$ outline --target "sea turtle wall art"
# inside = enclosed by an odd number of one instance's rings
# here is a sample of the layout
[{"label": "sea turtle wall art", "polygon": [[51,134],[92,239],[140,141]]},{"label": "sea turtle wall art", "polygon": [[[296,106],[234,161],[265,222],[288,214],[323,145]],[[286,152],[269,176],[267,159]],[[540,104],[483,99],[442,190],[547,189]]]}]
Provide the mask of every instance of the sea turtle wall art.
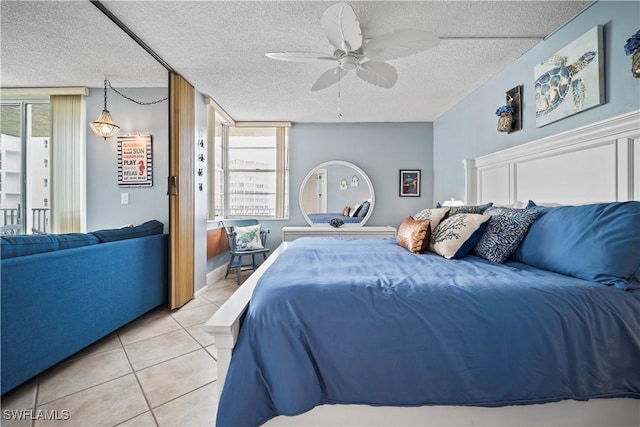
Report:
[{"label": "sea turtle wall art", "polygon": [[536,116],[536,126],[540,127],[604,103],[604,68],[602,50],[602,39],[603,35],[602,26],[599,24],[534,67],[534,89]]}]

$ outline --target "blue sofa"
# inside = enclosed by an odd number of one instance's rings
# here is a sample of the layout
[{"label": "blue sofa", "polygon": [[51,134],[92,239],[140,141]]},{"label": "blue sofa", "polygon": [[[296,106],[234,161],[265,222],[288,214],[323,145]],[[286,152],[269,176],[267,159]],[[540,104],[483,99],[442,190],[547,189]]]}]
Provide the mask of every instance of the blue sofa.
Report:
[{"label": "blue sofa", "polygon": [[152,309],[167,302],[168,282],[168,235],[162,234],[163,224],[156,221],[151,221],[137,227],[53,236],[20,236],[2,237],[1,284],[1,393],[3,394]]}]

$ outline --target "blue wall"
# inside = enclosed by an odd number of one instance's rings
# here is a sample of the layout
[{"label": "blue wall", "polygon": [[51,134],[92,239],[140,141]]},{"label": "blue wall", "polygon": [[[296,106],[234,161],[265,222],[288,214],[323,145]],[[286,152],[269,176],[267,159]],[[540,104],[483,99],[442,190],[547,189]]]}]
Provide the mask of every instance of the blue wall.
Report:
[{"label": "blue wall", "polygon": [[[432,160],[433,138],[433,123],[293,123],[289,135],[290,146],[289,167],[289,203],[290,215],[288,221],[262,221],[271,232],[268,238],[268,246],[273,250],[282,242],[281,231],[283,226],[306,226],[298,201],[299,189],[306,175],[319,164],[331,160],[342,160],[350,162],[362,169],[369,177],[374,187],[375,195],[375,208],[366,225],[386,225],[397,227],[407,215],[413,215],[420,210],[433,204],[433,164]],[[422,197],[399,197],[399,169],[422,169]],[[360,185],[366,184],[361,180]]]},{"label": "blue wall", "polygon": [[[632,78],[630,57],[625,55],[623,47],[627,39],[640,28],[640,1],[625,1],[621,2],[601,1],[593,5],[547,39],[539,43],[508,67],[434,122],[434,200],[445,200],[453,197],[464,200],[464,169],[461,160],[475,157],[501,150],[609,118],[640,108],[640,79]],[[605,104],[539,128],[535,124],[534,78],[533,73],[534,66],[547,58],[598,24],[604,25]],[[497,107],[505,103],[505,92],[518,85],[523,85],[522,94],[523,130],[508,134],[495,131],[497,119],[494,113]]]},{"label": "blue wall", "polygon": [[[117,166],[117,136],[106,140],[95,135],[87,125],[86,169],[87,173],[87,231],[117,227],[127,224],[138,225],[153,218],[165,223],[165,233],[168,232],[169,208],[166,192],[166,183],[169,162],[168,151],[168,102],[141,106],[110,92],[108,106],[114,122],[121,127],[119,135],[136,134],[151,134],[153,146],[153,187],[123,188],[118,187]],[[88,121],[96,120],[104,106],[104,95],[103,88],[92,88],[86,100],[86,113]],[[168,95],[168,88],[123,88],[123,93],[137,100],[148,101],[160,99]],[[123,206],[120,202],[121,193],[129,193],[129,204]]]}]

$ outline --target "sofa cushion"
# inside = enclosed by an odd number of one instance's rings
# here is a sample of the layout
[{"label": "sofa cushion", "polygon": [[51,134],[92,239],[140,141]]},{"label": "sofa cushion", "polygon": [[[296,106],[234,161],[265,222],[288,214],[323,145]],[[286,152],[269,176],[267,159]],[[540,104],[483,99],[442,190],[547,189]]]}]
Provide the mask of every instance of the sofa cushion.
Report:
[{"label": "sofa cushion", "polygon": [[140,225],[131,227],[126,227],[115,229],[110,229],[98,230],[91,233],[99,239],[100,243],[110,242],[148,236],[158,234],[162,234],[164,230],[164,224],[156,220],[150,220]]},{"label": "sofa cushion", "polygon": [[31,255],[39,253],[91,245],[98,244],[99,242],[98,238],[90,234],[80,233],[67,233],[69,234],[35,235],[25,235],[5,236],[1,237],[1,242],[0,246],[2,259]]},{"label": "sofa cushion", "polygon": [[531,207],[539,213],[538,218],[531,226],[525,238],[512,256],[516,260],[537,267],[623,289],[631,289],[640,288],[640,224],[640,202],[632,201],[573,206],[549,207]]}]

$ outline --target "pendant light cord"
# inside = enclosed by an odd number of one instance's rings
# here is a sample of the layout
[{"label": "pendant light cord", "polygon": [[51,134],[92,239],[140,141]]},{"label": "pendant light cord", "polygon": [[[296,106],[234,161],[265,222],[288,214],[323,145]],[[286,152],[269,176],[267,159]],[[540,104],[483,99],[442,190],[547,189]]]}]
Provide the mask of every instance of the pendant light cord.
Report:
[{"label": "pendant light cord", "polygon": [[107,86],[115,92],[124,98],[135,103],[139,105],[151,105],[160,103],[165,101],[168,100],[168,97],[163,98],[155,101],[147,102],[138,101],[127,96],[117,90],[117,89],[113,88],[109,80],[105,79],[105,111],[106,109],[106,90]]},{"label": "pendant light cord", "polygon": [[105,79],[104,84],[104,111],[108,111],[107,108],[107,84],[108,80]]}]

